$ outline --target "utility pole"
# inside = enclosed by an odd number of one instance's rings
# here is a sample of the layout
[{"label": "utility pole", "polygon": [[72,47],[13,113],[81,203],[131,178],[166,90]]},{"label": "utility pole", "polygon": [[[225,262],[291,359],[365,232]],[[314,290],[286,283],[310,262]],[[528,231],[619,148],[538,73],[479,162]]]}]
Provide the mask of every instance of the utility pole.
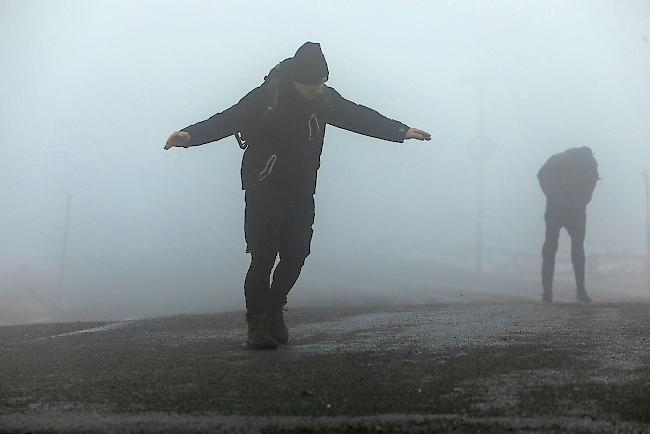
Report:
[{"label": "utility pole", "polygon": [[66,207],[64,227],[61,253],[59,274],[58,289],[58,294],[60,298],[63,294],[65,268],[67,256],[67,251],[69,228],[70,213],[71,203],[71,195],[67,193],[66,198]]},{"label": "utility pole", "polygon": [[485,169],[486,161],[492,157],[494,149],[493,143],[485,136],[484,131],[485,95],[484,86],[481,82],[479,94],[479,126],[477,136],[470,140],[468,144],[468,150],[471,156],[477,163],[477,195],[476,230],[475,253],[475,266],[478,273],[483,272],[484,242],[484,209],[485,199],[484,200]]},{"label": "utility pole", "polygon": [[[477,223],[476,258],[476,268],[479,273],[483,271],[483,227],[484,205],[484,170],[485,160],[484,156],[485,148],[485,143],[480,144],[479,154],[483,158],[479,158],[478,165],[477,217]],[[479,133],[479,137],[484,137],[484,86],[481,84],[480,93],[480,110]]]},{"label": "utility pole", "polygon": [[645,264],[646,276],[648,288],[648,295],[650,295],[650,173],[646,168],[642,174],[645,181]]}]

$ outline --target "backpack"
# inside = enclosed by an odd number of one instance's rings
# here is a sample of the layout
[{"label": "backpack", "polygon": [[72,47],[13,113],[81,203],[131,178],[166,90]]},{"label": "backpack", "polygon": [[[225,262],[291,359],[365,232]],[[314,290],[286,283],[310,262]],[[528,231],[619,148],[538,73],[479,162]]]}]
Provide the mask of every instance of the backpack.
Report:
[{"label": "backpack", "polygon": [[[271,69],[267,76],[264,77],[264,82],[261,86],[265,89],[264,98],[264,108],[259,118],[260,123],[268,122],[276,111],[278,101],[282,86],[286,83],[286,79],[281,77],[286,77],[286,70],[291,62],[292,58],[288,58],[279,63]],[[241,150],[247,150],[248,144],[240,131],[234,135]],[[329,89],[325,87],[322,97],[325,104],[329,104],[331,98]]]}]

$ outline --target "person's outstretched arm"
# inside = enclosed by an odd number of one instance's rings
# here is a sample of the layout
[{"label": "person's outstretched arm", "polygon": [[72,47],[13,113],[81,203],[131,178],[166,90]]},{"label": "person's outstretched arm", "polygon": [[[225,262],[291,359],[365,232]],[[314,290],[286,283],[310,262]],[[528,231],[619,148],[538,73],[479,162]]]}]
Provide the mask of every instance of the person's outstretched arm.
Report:
[{"label": "person's outstretched arm", "polygon": [[207,143],[219,140],[234,134],[240,131],[252,121],[257,111],[258,104],[262,91],[260,86],[250,92],[236,104],[224,111],[214,115],[208,119],[184,128],[179,131],[174,131],[167,140],[164,149],[167,150],[173,147],[185,147],[198,146]]},{"label": "person's outstretched arm", "polygon": [[329,114],[327,122],[332,125],[343,129],[368,136],[391,141],[402,142],[406,139],[430,140],[431,136],[428,132],[415,128],[411,128],[401,122],[388,118],[374,110],[362,105],[357,104],[342,97],[337,91],[332,88],[328,88],[329,96],[328,101],[329,107]]}]

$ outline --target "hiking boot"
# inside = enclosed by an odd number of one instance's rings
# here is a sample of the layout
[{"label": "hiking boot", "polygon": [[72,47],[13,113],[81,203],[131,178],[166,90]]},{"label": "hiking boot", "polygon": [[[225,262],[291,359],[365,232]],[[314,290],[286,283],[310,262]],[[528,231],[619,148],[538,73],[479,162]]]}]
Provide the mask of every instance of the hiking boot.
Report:
[{"label": "hiking boot", "polygon": [[587,295],[586,291],[582,290],[584,291],[578,291],[577,294],[577,300],[578,302],[587,303],[591,303],[591,298]]},{"label": "hiking boot", "polygon": [[248,328],[247,339],[246,341],[248,348],[256,350],[261,349],[274,349],[278,347],[278,342],[270,336],[267,326],[267,313],[257,314],[252,314],[246,313],[246,319]]},{"label": "hiking boot", "polygon": [[545,291],[542,296],[542,302],[547,303],[552,303],[552,294],[551,292],[547,292]]},{"label": "hiking boot", "polygon": [[289,335],[288,330],[284,321],[283,315],[283,311],[280,307],[280,309],[272,309],[267,315],[267,321],[268,329],[270,336],[280,344],[286,344],[289,339]]}]

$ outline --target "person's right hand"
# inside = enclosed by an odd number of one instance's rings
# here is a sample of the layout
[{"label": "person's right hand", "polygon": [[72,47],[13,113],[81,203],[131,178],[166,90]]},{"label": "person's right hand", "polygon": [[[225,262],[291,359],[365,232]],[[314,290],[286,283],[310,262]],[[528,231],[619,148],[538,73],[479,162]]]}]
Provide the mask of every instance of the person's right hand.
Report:
[{"label": "person's right hand", "polygon": [[167,150],[173,147],[188,147],[190,143],[190,137],[189,133],[181,131],[175,131],[169,136],[163,149]]}]

